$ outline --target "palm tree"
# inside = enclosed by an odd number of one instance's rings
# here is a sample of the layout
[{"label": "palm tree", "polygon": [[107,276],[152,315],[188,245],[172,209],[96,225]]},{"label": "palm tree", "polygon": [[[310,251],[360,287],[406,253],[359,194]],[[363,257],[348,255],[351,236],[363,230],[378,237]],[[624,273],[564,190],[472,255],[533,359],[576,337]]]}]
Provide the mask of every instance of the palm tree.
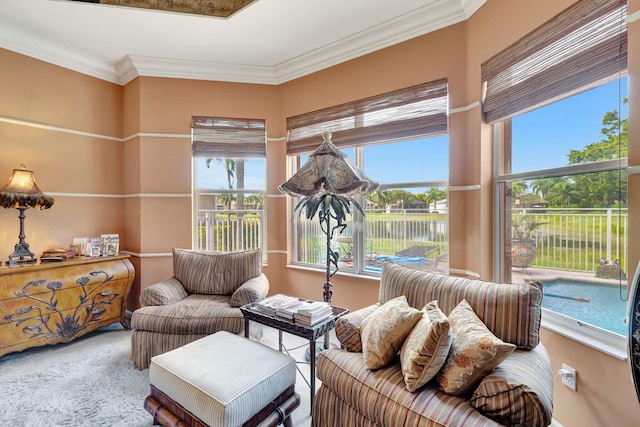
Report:
[{"label": "palm tree", "polygon": [[[427,209],[432,210],[430,206],[433,201],[434,205],[434,211],[436,208],[436,203],[441,200],[445,200],[447,197],[447,192],[436,187],[434,187],[429,189],[429,191],[423,195],[419,195],[415,196],[423,200],[427,203]],[[423,196],[425,197],[418,197]]]},{"label": "palm tree", "polygon": [[554,184],[549,191],[549,202],[555,205],[559,205],[566,208],[570,207],[573,201],[577,194],[576,189],[573,183],[565,178],[560,181]]},{"label": "palm tree", "polygon": [[367,199],[375,204],[377,209],[385,209],[390,204],[389,195],[388,191],[379,191],[379,190],[366,196]]}]

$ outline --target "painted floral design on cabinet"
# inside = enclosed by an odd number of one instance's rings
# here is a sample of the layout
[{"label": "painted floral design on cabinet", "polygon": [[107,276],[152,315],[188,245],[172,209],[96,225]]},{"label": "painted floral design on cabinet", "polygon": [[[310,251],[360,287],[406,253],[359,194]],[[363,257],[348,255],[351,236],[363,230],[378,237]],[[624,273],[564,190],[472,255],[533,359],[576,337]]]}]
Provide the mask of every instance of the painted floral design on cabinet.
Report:
[{"label": "painted floral design on cabinet", "polygon": [[[30,337],[44,337],[50,339],[70,340],[86,328],[88,324],[104,320],[100,317],[106,312],[107,308],[119,294],[108,287],[114,277],[103,270],[90,272],[88,276],[79,277],[75,283],[80,286],[80,294],[71,298],[77,297],[77,303],[72,311],[60,308],[59,292],[62,292],[63,283],[59,281],[51,281],[47,283],[47,279],[26,282],[21,291],[15,290],[16,296],[26,298],[37,303],[18,308],[12,313],[5,316],[6,319],[22,327],[23,332]],[[45,284],[49,294],[45,300],[46,291],[37,288]]]}]

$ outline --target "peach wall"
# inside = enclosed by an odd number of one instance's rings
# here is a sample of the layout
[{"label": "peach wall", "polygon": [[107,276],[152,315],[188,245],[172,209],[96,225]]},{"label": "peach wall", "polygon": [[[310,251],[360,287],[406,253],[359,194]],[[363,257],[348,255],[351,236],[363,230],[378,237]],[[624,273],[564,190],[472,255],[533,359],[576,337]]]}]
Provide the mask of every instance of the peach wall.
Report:
[{"label": "peach wall", "polygon": [[564,363],[577,370],[577,390],[574,391],[562,384],[560,376],[554,380],[554,410],[553,417],[565,427],[638,426],[640,418],[640,409],[630,376],[628,361],[617,359],[548,330],[542,329],[542,341],[550,355],[554,372],[561,368]]},{"label": "peach wall", "polygon": [[[268,137],[282,131],[277,88],[272,86],[143,77],[130,83],[125,90],[126,110],[131,112],[133,119],[125,121],[127,136],[124,151],[137,161],[127,162],[127,168],[135,177],[125,185],[127,193],[134,196],[127,203],[127,222],[133,226],[132,250],[140,253],[139,268],[144,272],[157,269],[171,273],[171,248],[176,247],[192,247],[192,204],[190,195],[192,184],[192,163],[190,139],[192,115],[266,119]],[[278,247],[282,242],[286,242],[286,225],[282,220],[284,213],[278,199],[267,199],[267,227],[269,231],[268,244],[282,250],[286,249],[286,245]],[[268,191],[273,193],[275,182],[285,176],[284,141],[268,143],[268,154],[271,167],[267,177]],[[140,290],[158,280],[157,274],[149,275],[144,273],[136,277],[132,293],[139,294]],[[138,305],[137,300],[130,297],[131,309]],[[281,259],[282,266],[286,261],[286,256],[273,254]],[[279,276],[277,271],[270,275],[275,279]],[[265,272],[275,269],[266,266]]]},{"label": "peach wall", "polygon": [[[121,134],[122,130],[122,87],[102,81],[5,50],[0,49],[0,161],[0,181],[3,186],[13,170],[22,164],[31,169],[41,190],[55,197],[55,204],[51,209],[43,211],[27,210],[25,224],[26,241],[36,256],[46,249],[53,247],[68,247],[74,237],[97,236],[103,233],[123,233],[123,200],[117,196],[122,193],[123,175]],[[18,241],[19,228],[18,211],[14,209],[0,209],[0,260],[5,261]]]},{"label": "peach wall", "polygon": [[[278,86],[240,84],[143,77],[130,82],[124,88],[0,49],[0,116],[100,135],[77,135],[0,121],[0,181],[22,162],[33,169],[43,191],[59,193],[55,206],[47,211],[27,211],[27,240],[36,254],[49,246],[67,246],[73,236],[120,232],[124,249],[135,253],[136,283],[129,298],[129,308],[137,307],[140,289],[171,275],[170,247],[191,245],[191,155],[188,147],[191,115],[265,118],[268,133],[267,218],[269,261],[265,271],[271,282],[271,293],[284,292],[319,299],[324,273],[288,267],[288,232],[291,216],[287,198],[280,197],[276,187],[286,179],[286,117],[435,79],[448,77],[452,108],[465,107],[480,99],[480,63],[571,4],[574,0],[544,0],[533,2],[490,0],[467,21]],[[481,122],[479,107],[450,116],[450,186],[480,185],[482,189],[450,193],[450,266],[476,273],[487,279],[492,279],[492,170],[491,129]],[[565,426],[630,425],[640,417],[640,410],[632,391],[626,364],[545,329],[542,338],[551,355],[554,371],[566,362],[578,370],[578,392],[572,392],[555,382],[555,418]],[[638,89],[634,83],[640,71],[640,22],[629,25],[630,123],[629,165],[640,165]],[[334,303],[354,310],[377,300],[378,280],[339,275],[333,277]],[[640,179],[636,174],[629,179],[629,256],[633,265],[639,258]],[[18,226],[17,211],[1,209],[0,214],[0,259],[6,258],[17,241]],[[630,13],[640,9],[640,0],[630,0]]]}]

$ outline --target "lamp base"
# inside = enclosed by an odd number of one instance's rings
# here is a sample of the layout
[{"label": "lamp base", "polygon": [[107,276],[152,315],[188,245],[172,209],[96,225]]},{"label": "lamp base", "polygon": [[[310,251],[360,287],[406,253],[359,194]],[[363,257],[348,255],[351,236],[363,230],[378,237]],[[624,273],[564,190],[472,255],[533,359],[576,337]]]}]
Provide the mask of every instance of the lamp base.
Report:
[{"label": "lamp base", "polygon": [[[7,264],[14,265],[20,263],[25,263],[36,262],[35,254],[29,250],[29,246],[26,242],[22,242],[15,245],[15,250],[8,258]],[[32,259],[25,259],[30,258]]]}]

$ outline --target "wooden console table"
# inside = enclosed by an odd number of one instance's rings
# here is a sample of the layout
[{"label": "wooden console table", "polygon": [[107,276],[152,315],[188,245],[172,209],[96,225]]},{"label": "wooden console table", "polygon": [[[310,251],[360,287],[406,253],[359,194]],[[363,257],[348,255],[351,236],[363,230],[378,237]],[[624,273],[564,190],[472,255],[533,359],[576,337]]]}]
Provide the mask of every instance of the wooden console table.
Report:
[{"label": "wooden console table", "polygon": [[100,327],[119,321],[128,329],[129,325],[125,317],[126,311],[126,300],[134,279],[135,271],[127,255],[103,257],[78,258],[60,262],[52,262],[0,267],[0,356],[32,347],[70,341]]}]

